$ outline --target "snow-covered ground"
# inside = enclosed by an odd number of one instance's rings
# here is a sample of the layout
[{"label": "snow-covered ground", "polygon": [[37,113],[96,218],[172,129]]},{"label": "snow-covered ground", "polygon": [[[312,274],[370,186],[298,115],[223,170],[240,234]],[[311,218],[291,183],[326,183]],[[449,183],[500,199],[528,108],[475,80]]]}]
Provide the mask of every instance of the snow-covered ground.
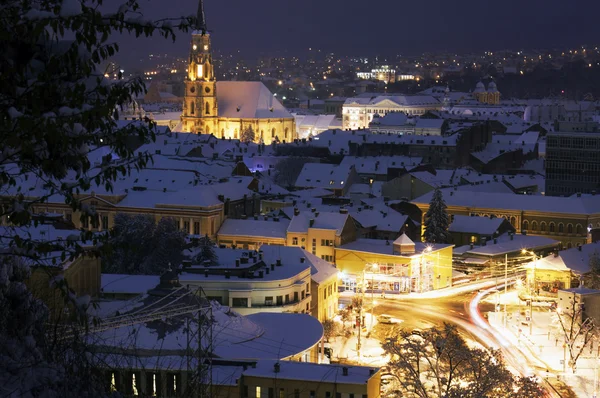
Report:
[{"label": "snow-covered ground", "polygon": [[[598,369],[598,343],[593,344],[593,350],[585,349],[577,363],[577,370],[575,374],[563,363],[568,363],[568,355],[563,347],[562,340],[555,335],[556,328],[553,327],[553,313],[543,308],[533,312],[533,324],[530,335],[529,326],[522,324],[523,316],[518,315],[518,311],[509,311],[505,323],[503,311],[488,313],[488,320],[494,332],[501,335],[513,346],[520,350],[530,360],[530,364],[538,369],[538,374],[549,379],[561,380],[570,387],[578,397],[595,397],[598,388],[594,386]],[[502,293],[498,297],[494,294],[487,297],[484,301],[495,303],[497,299],[501,304],[518,305],[522,303],[519,299],[516,291],[509,291],[506,295]]]},{"label": "snow-covered ground", "polygon": [[330,344],[333,351],[333,360],[348,361],[360,364],[360,365],[383,366],[387,364],[389,358],[385,354],[381,346],[381,342],[371,336],[367,337],[369,331],[376,326],[377,322],[376,316],[372,320],[370,314],[365,314],[366,332],[361,332],[361,345],[360,350],[357,350],[358,338],[358,329],[352,327],[352,322],[346,322],[346,328],[343,330],[351,330],[352,334],[348,337],[345,337],[342,328],[342,323],[338,315],[334,319],[338,325],[338,335],[334,338],[330,339]]}]

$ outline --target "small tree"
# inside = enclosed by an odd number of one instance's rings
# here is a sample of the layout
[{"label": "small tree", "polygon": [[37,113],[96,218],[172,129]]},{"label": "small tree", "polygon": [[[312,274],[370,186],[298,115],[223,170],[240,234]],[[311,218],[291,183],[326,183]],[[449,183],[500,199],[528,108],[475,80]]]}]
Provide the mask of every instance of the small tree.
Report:
[{"label": "small tree", "polygon": [[573,373],[576,373],[577,365],[577,361],[585,349],[589,347],[597,333],[597,329],[592,319],[586,316],[583,303],[578,302],[576,295],[574,293],[572,298],[569,302],[570,306],[566,308],[558,308],[555,314],[554,325],[556,330],[557,337],[564,339],[564,346],[567,351],[569,358],[568,364],[571,368]]},{"label": "small tree", "polygon": [[322,322],[322,324],[324,331],[324,337],[329,344],[329,340],[333,337],[335,337],[337,329],[335,321],[331,319],[327,319]]},{"label": "small tree", "polygon": [[345,308],[339,311],[339,313],[344,329],[346,326],[346,322],[348,322],[352,320],[352,313],[349,309],[348,307]]},{"label": "small tree", "polygon": [[596,289],[600,288],[600,254],[596,249],[591,255],[590,253],[589,262],[590,272],[585,276],[586,282],[586,286],[589,286],[591,288]]},{"label": "small tree", "polygon": [[110,253],[102,259],[103,272],[110,273],[161,275],[169,266],[169,262],[173,266],[177,266],[182,258],[182,252],[184,248],[186,235],[183,231],[180,231],[175,220],[171,218],[163,218],[157,223],[152,215],[131,215],[119,213],[114,218],[114,225],[109,242]]},{"label": "small tree", "polygon": [[275,174],[273,179],[276,184],[289,189],[294,187],[297,179],[301,172],[304,165],[310,161],[308,158],[298,157],[284,157],[275,165],[274,170]]},{"label": "small tree", "polygon": [[459,334],[454,326],[445,324],[443,328],[433,328],[421,331],[411,331],[400,329],[397,338],[390,338],[382,347],[391,358],[389,362],[390,371],[397,379],[399,396],[426,398],[452,398],[467,397],[471,398],[522,397],[538,397],[539,395],[527,395],[527,390],[519,386],[520,381],[515,380],[505,365],[499,351],[476,348],[470,348]]},{"label": "small tree", "polygon": [[215,252],[214,248],[215,246],[214,244],[207,234],[198,240],[198,247],[200,247],[199,253],[195,256],[193,260],[196,264],[200,264],[213,266],[218,265],[218,257]]},{"label": "small tree", "polygon": [[448,233],[449,223],[449,218],[447,212],[447,207],[443,199],[443,196],[439,188],[435,188],[428,210],[425,216],[425,231],[423,236],[425,241],[429,243],[447,243],[449,237]]},{"label": "small tree", "polygon": [[244,143],[248,143],[256,141],[255,140],[255,133],[251,125],[248,125],[242,132],[240,136],[240,141]]}]

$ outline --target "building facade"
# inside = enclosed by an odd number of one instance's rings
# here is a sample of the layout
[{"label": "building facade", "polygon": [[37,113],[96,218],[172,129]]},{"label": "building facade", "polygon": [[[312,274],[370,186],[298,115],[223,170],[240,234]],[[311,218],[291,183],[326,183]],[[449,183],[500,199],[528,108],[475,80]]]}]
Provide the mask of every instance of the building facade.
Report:
[{"label": "building facade", "polygon": [[579,193],[590,194],[600,192],[600,133],[557,132],[547,134],[545,167],[546,171],[546,195],[553,196],[569,196]]},{"label": "building facade", "polygon": [[374,115],[384,116],[389,113],[398,112],[402,112],[408,115],[422,115],[429,111],[440,110],[443,104],[437,99],[431,96],[423,95],[410,95],[388,96],[383,95],[375,97],[360,97],[348,98],[343,106],[343,129],[351,129],[351,130],[368,128],[373,119]]}]

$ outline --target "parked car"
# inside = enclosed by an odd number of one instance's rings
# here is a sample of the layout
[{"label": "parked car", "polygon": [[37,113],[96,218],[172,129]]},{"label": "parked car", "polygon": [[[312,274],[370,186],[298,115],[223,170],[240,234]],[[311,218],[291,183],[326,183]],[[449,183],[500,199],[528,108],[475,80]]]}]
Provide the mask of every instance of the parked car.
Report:
[{"label": "parked car", "polygon": [[397,319],[396,321],[392,316],[386,314],[382,314],[377,317],[377,321],[380,323],[385,324],[392,324],[397,323]]}]

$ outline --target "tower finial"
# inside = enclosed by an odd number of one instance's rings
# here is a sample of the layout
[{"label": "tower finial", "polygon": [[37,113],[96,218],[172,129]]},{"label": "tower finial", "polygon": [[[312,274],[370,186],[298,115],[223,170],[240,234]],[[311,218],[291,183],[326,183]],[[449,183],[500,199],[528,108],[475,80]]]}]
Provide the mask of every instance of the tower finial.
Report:
[{"label": "tower finial", "polygon": [[201,31],[203,34],[206,33],[206,24],[204,10],[203,4],[203,0],[199,0],[197,15],[196,28],[196,30]]}]

